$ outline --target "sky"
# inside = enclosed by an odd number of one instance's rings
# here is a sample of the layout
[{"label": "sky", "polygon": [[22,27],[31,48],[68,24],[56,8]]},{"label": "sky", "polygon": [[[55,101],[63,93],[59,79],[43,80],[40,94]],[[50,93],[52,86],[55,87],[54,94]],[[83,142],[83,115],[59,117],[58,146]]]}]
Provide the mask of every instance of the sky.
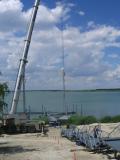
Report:
[{"label": "sky", "polygon": [[[87,89],[110,88],[120,88],[120,16],[119,12],[120,0],[41,0],[34,29],[30,49],[28,55],[28,62],[26,68],[26,89],[39,90],[54,90],[63,89],[62,74],[63,76],[63,47],[64,49],[64,59],[65,81],[66,89]],[[0,3],[0,72],[3,72],[0,76],[0,82],[7,82],[10,89],[14,89],[16,79],[19,65],[19,61],[22,56],[23,46],[24,48],[24,42],[28,27],[31,15],[32,7],[34,3],[34,0],[1,0]]]}]

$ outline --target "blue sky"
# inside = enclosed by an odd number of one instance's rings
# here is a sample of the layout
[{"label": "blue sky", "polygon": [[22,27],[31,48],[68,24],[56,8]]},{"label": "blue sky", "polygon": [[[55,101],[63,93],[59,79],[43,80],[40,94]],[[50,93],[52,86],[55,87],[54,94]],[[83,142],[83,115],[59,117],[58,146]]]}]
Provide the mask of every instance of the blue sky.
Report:
[{"label": "blue sky", "polygon": [[[71,11],[70,15],[71,17],[68,22],[69,23],[72,25],[78,25],[78,26],[82,24],[84,27],[88,21],[94,21],[99,24],[105,24],[117,26],[119,27],[120,23],[120,16],[119,11],[120,1],[118,0],[55,0],[41,0],[41,4],[43,4],[50,8],[55,7],[56,3],[57,2],[61,2],[66,4],[67,6],[67,3],[72,3],[75,5]],[[32,8],[30,7],[34,4],[34,0],[28,0],[30,1],[23,0],[22,1],[24,5],[24,9],[25,9]],[[81,9],[84,13],[85,11],[86,16],[85,16],[81,18],[80,17],[78,14],[78,10],[79,12]]]},{"label": "blue sky", "polygon": [[[83,89],[106,88],[120,88],[120,16],[119,12],[120,0],[56,0],[58,1],[50,0],[41,0],[35,25],[30,49],[28,57],[28,63],[26,69],[26,85],[27,89],[62,89],[62,72],[63,68],[62,49],[62,44],[61,33],[63,32],[65,57],[66,87],[68,89]],[[0,77],[0,81],[7,81],[11,89],[14,88],[19,62],[22,55],[22,51],[24,44],[25,35],[30,18],[31,13],[34,0],[2,0],[0,3],[0,50],[1,50],[0,57],[0,70],[3,74]],[[61,17],[63,17],[63,31],[61,29]]]}]

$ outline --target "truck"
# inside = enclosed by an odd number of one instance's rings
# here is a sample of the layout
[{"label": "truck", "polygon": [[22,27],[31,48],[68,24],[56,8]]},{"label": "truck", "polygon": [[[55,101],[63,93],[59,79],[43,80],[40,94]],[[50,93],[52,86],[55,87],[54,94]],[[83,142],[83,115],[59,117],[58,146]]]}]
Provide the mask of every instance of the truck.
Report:
[{"label": "truck", "polygon": [[[13,96],[11,108],[9,113],[5,116],[4,115],[3,124],[1,127],[1,130],[5,133],[24,133],[29,132],[34,133],[32,132],[37,132],[37,131],[46,133],[48,130],[49,129],[45,126],[44,122],[33,121],[28,119],[27,113],[25,112],[25,108],[22,114],[17,114],[17,107],[19,100],[21,89],[23,84],[24,91],[24,95],[25,93],[25,68],[28,61],[27,59],[30,45],[31,41],[32,35],[33,30],[36,18],[38,9],[39,8],[40,0],[35,0],[35,4],[34,4],[31,18],[27,34],[25,41],[22,58],[20,60],[19,68],[15,85],[14,95]],[[24,102],[25,100],[25,96],[24,97]]]}]

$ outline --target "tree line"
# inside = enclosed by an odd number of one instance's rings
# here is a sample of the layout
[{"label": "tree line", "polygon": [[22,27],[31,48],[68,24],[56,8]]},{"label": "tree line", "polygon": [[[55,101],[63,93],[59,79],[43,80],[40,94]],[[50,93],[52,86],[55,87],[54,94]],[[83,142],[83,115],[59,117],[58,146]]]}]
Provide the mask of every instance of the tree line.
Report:
[{"label": "tree line", "polygon": [[69,118],[67,123],[69,124],[82,125],[86,124],[99,123],[115,123],[120,122],[120,115],[112,116],[105,116],[101,118],[97,118],[94,116],[82,116],[78,114],[74,115],[73,115]]},{"label": "tree line", "polygon": [[5,98],[6,94],[10,91],[9,90],[7,83],[6,82],[4,83],[0,83],[0,118],[2,118],[3,110],[7,107],[7,103],[5,102]]}]

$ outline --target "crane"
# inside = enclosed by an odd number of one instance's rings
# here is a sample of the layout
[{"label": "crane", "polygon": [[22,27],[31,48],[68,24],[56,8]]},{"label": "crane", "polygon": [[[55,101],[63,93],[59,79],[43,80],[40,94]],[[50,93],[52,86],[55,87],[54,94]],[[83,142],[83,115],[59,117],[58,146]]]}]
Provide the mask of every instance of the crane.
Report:
[{"label": "crane", "polygon": [[11,109],[9,113],[10,116],[14,115],[16,112],[17,106],[19,99],[21,88],[23,81],[23,79],[25,71],[25,65],[26,67],[28,53],[31,41],[32,34],[34,26],[37,13],[39,4],[40,2],[40,0],[36,0],[35,3],[33,10],[31,19],[27,35],[25,42],[25,45],[24,46],[22,59],[20,61],[19,69],[17,78],[16,82],[15,89],[13,97]]},{"label": "crane", "polygon": [[[36,18],[38,9],[40,2],[40,0],[35,0],[35,3],[33,9],[31,18],[27,34],[24,46],[23,53],[22,57],[20,61],[18,73],[15,86],[14,94],[13,96],[11,108],[9,114],[7,115],[5,128],[6,128],[7,132],[9,129],[11,133],[16,128],[15,123],[16,118],[19,118],[18,115],[16,115],[17,106],[19,101],[19,98],[21,90],[22,85],[22,83],[24,88],[24,83],[25,69],[27,61],[28,54],[31,41],[33,31]],[[30,125],[26,127],[32,127],[32,129],[36,130],[35,126],[36,124],[34,125],[32,122],[32,126]],[[19,123],[19,126],[23,128],[27,125],[24,125],[24,126]],[[26,124],[25,122],[24,124]],[[20,127],[19,129],[21,129]]]}]

